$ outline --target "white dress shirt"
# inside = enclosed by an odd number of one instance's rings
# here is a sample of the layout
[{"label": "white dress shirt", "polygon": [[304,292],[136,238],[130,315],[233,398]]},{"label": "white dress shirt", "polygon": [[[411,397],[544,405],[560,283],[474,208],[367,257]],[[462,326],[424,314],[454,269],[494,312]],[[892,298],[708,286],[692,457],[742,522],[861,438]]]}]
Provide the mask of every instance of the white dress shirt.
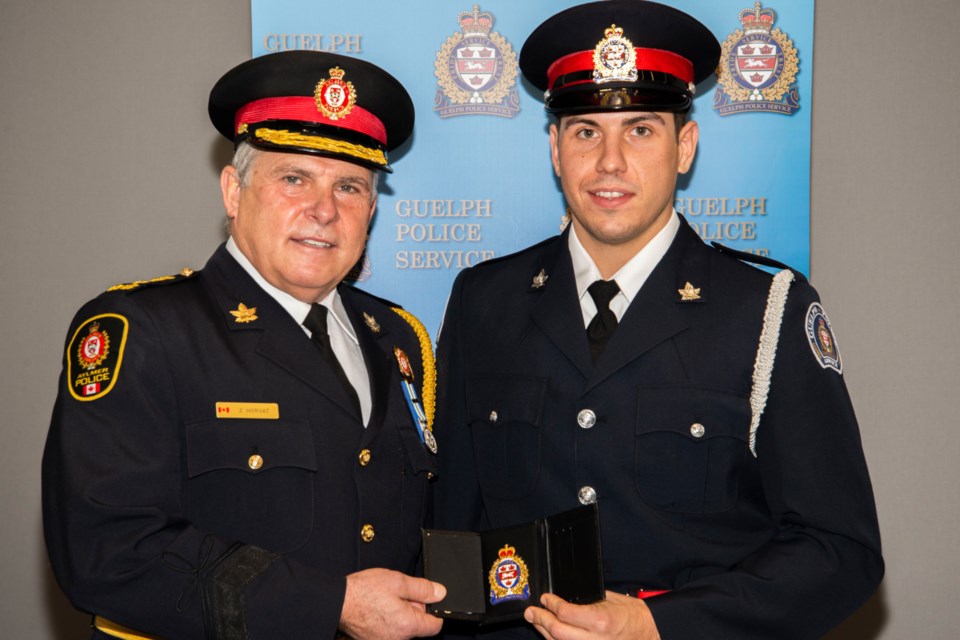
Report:
[{"label": "white dress shirt", "polygon": [[[357,337],[338,292],[335,288],[330,294],[318,302],[328,309],[328,330],[331,346],[350,382],[358,395],[364,426],[369,419],[372,407],[372,399],[369,378]],[[308,336],[312,335],[302,324],[311,309],[311,304],[299,300],[270,284],[241,252],[231,236],[226,243],[227,250],[256,282],[262,288],[287,311]]]},{"label": "white dress shirt", "polygon": [[[668,250],[681,223],[675,209],[665,227],[612,276],[621,289],[611,301],[610,307],[619,321],[653,270]],[[597,312],[596,306],[588,291],[588,287],[597,280],[603,279],[595,263],[581,243],[572,225],[567,239],[572,261],[578,296],[586,328]]]}]

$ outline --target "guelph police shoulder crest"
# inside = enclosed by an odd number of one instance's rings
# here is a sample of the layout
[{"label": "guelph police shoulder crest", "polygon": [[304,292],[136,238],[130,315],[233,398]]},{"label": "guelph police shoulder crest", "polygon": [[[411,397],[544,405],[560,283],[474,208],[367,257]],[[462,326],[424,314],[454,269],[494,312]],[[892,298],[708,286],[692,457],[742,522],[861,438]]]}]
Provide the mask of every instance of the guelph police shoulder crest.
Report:
[{"label": "guelph police shoulder crest", "polygon": [[443,118],[462,115],[493,115],[510,118],[519,112],[519,98],[516,82],[518,71],[517,56],[509,42],[497,33],[491,31],[494,21],[493,13],[481,11],[475,3],[472,10],[460,13],[458,19],[462,31],[447,38],[437,54],[435,62],[435,73],[438,83],[434,109]]},{"label": "guelph police shoulder crest", "polygon": [[806,334],[812,351],[821,367],[832,369],[838,373],[842,373],[842,361],[830,322],[822,306],[814,301],[808,309],[805,325]]},{"label": "guelph police shoulder crest", "polygon": [[754,8],[741,10],[739,17],[743,29],[734,30],[722,44],[720,61],[718,67],[718,82],[713,107],[721,116],[740,113],[761,111],[791,115],[800,108],[796,77],[799,70],[799,58],[797,50],[790,38],[778,28],[772,28],[778,14],[771,8],[763,8],[761,2],[756,2]]},{"label": "guelph police shoulder crest", "polygon": [[108,313],[91,317],[81,324],[72,337],[66,352],[67,370],[67,382],[71,396],[80,401],[91,401],[103,397],[113,388],[120,370],[128,331],[128,323],[125,317],[117,314]]}]

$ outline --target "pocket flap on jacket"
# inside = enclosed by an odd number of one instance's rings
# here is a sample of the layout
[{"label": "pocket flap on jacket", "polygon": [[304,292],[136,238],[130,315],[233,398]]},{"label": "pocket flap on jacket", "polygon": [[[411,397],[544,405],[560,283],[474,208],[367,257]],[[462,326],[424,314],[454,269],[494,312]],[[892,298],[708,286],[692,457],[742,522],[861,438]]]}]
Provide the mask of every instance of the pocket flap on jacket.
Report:
[{"label": "pocket flap on jacket", "polygon": [[548,379],[538,377],[485,374],[469,378],[466,383],[467,417],[470,422],[487,422],[496,423],[519,422],[536,424],[540,422]]},{"label": "pocket flap on jacket", "polygon": [[726,392],[693,388],[666,388],[662,389],[640,389],[638,393],[638,413],[636,424],[636,435],[657,432],[672,432],[695,441],[703,441],[717,437],[731,437],[746,441],[749,435],[750,421],[750,405],[746,397]]},{"label": "pocket flap on jacket", "polygon": [[279,467],[292,467],[312,471],[317,471],[317,463],[312,432],[308,423],[276,420],[267,421],[238,419],[234,420],[216,420],[188,425],[186,429],[187,447],[187,471],[190,478],[218,469],[233,469],[257,474]]}]

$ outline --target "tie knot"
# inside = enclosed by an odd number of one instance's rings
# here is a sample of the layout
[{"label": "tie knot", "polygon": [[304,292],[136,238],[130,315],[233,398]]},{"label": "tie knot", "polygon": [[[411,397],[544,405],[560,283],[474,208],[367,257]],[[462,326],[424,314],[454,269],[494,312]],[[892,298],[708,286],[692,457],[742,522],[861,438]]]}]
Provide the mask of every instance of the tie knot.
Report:
[{"label": "tie knot", "polygon": [[609,302],[616,296],[620,289],[615,280],[605,281],[607,280],[597,280],[588,287],[588,291],[595,303],[597,307],[598,312],[609,309]]},{"label": "tie knot", "polygon": [[302,324],[314,335],[318,336],[327,334],[327,315],[328,311],[326,307],[318,303],[313,303],[306,318]]}]

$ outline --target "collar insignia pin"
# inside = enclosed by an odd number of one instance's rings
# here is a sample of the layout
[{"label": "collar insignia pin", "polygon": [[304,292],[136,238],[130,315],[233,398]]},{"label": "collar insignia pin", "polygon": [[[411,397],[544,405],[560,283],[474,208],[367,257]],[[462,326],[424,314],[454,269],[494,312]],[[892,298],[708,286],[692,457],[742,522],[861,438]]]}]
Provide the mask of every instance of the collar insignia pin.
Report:
[{"label": "collar insignia pin", "polygon": [[375,333],[380,333],[380,326],[377,322],[373,316],[363,311],[364,323]]},{"label": "collar insignia pin", "polygon": [[248,308],[245,304],[241,302],[236,310],[231,310],[230,312],[234,317],[236,322],[242,324],[252,322],[258,319],[256,312],[256,307],[252,307]]},{"label": "collar insignia pin", "polygon": [[542,288],[545,284],[549,277],[546,273],[544,269],[541,269],[537,275],[533,278],[531,287],[537,289]]},{"label": "collar insignia pin", "polygon": [[681,301],[692,301],[701,299],[700,292],[701,289],[693,286],[690,282],[687,281],[683,289],[677,289],[681,297]]}]

